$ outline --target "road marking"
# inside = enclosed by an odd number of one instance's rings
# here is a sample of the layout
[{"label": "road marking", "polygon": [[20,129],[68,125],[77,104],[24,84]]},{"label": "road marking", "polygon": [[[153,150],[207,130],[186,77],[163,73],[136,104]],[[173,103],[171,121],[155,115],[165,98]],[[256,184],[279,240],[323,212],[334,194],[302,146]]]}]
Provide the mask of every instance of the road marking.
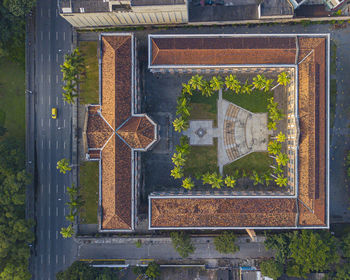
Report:
[{"label": "road marking", "polygon": [[[50,118],[48,123],[49,129],[51,125],[51,120]],[[50,150],[50,146],[49,144],[49,148]],[[50,103],[51,105],[51,102]]]},{"label": "road marking", "polygon": [[58,231],[56,231],[56,241],[58,238]]},{"label": "road marking", "polygon": [[58,54],[56,54],[56,62],[58,62]]},{"label": "road marking", "polygon": [[64,254],[63,256],[63,264],[67,263],[66,262],[66,259]]},{"label": "road marking", "polygon": [[44,9],[40,8],[40,12],[41,18],[43,15],[43,10]]},{"label": "road marking", "polygon": [[58,207],[56,207],[56,216],[58,216]]},{"label": "road marking", "polygon": [[43,104],[43,96],[41,96],[41,104]]},{"label": "road marking", "polygon": [[41,164],[41,168],[43,171],[44,168],[43,161]]},{"label": "road marking", "polygon": [[42,261],[40,261],[42,265],[43,263],[43,255],[40,255],[40,259]]},{"label": "road marking", "polygon": [[50,255],[48,255],[48,263],[50,266]]},{"label": "road marking", "polygon": [[[41,143],[43,144],[41,146],[43,150],[44,142],[44,141],[43,138]],[[42,127],[43,125],[43,119],[42,121]]]},{"label": "road marking", "polygon": [[56,9],[56,17],[58,17],[58,9]]},{"label": "road marking", "polygon": [[64,186],[63,191],[65,195],[66,190],[66,186]]},{"label": "road marking", "polygon": [[64,142],[64,151],[66,148],[66,142]]},{"label": "road marking", "polygon": [[[51,105],[51,96],[49,94],[49,105]],[[49,84],[50,82],[50,77],[49,79]]]},{"label": "road marking", "polygon": [[48,31],[48,40],[50,40],[50,31]]},{"label": "road marking", "polygon": [[58,75],[56,75],[56,83],[58,83]]},{"label": "road marking", "polygon": [[48,163],[49,169],[51,169],[51,163],[50,162]]},{"label": "road marking", "polygon": [[64,206],[63,210],[64,209],[63,213],[64,211],[64,216],[66,216],[65,211],[66,210]]},{"label": "road marking", "polygon": [[48,56],[48,62],[52,61],[51,60],[51,56],[49,54]]},{"label": "road marking", "polygon": [[43,192],[44,187],[42,183],[41,185],[41,193],[43,193]]},{"label": "road marking", "polygon": [[[43,127],[43,119],[41,119],[41,127]],[[43,139],[42,142],[43,143]],[[43,148],[43,144],[42,145]]]},{"label": "road marking", "polygon": [[43,207],[41,207],[41,217],[43,217],[43,213],[44,211]]},{"label": "road marking", "polygon": [[43,54],[40,55],[41,61],[43,64]]},{"label": "road marking", "polygon": [[[56,40],[58,40],[58,32],[56,30]],[[56,9],[56,11],[57,11],[57,10]]]},{"label": "road marking", "polygon": [[56,193],[58,193],[58,184],[56,184]]},{"label": "road marking", "polygon": [[51,214],[51,210],[49,206],[48,211],[48,215],[50,218]]},{"label": "road marking", "polygon": [[51,15],[50,14],[50,8],[48,8],[48,17],[49,19]]},{"label": "road marking", "polygon": [[42,41],[43,39],[43,32],[41,30],[40,35]]},{"label": "road marking", "polygon": [[[58,105],[58,97],[56,97],[56,105]],[[58,126],[58,123],[56,121],[56,126]]]},{"label": "road marking", "polygon": [[44,79],[44,77],[42,73],[41,75],[41,83],[43,83]]},{"label": "road marking", "polygon": [[63,39],[65,42],[65,36],[66,38],[65,33],[65,32],[63,32]]},{"label": "road marking", "polygon": [[[56,149],[58,149],[58,140],[56,140]],[[58,185],[57,184],[57,186],[58,186]]]},{"label": "road marking", "polygon": [[48,230],[48,240],[50,240],[50,230]]},{"label": "road marking", "polygon": [[56,264],[58,264],[58,255],[56,253]]},{"label": "road marking", "polygon": [[50,195],[51,189],[51,184],[49,182],[48,187],[48,192]]},{"label": "road marking", "polygon": [[[48,78],[48,82],[50,85],[51,81],[51,75],[49,73]],[[50,96],[49,95],[49,97],[50,97]]]},{"label": "road marking", "polygon": [[64,118],[64,125],[63,125],[65,128],[65,123],[66,123]]}]

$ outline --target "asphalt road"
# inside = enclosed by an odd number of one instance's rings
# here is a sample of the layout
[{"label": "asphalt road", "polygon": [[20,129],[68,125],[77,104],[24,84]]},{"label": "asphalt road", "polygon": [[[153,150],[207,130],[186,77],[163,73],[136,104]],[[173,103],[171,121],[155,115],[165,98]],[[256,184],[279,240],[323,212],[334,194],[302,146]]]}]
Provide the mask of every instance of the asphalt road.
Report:
[{"label": "asphalt road", "polygon": [[[35,42],[34,46],[35,54],[35,86],[33,92],[35,108],[35,129],[33,128],[35,135],[36,159],[36,167],[38,176],[35,188],[36,206],[35,216],[37,224],[36,231],[36,243],[34,247],[35,255],[32,260],[32,267],[33,279],[41,279],[45,280],[54,279],[56,273],[72,263],[77,252],[77,247],[72,239],[64,240],[60,234],[60,228],[69,224],[65,219],[68,209],[65,203],[67,202],[66,187],[71,185],[71,174],[63,175],[56,170],[56,162],[63,158],[71,158],[72,106],[64,103],[62,99],[62,75],[60,71],[60,66],[64,59],[64,54],[71,51],[72,35],[71,27],[58,13],[56,1],[38,0],[36,5],[35,34]],[[51,119],[51,107],[55,107],[59,110],[57,120]]]}]

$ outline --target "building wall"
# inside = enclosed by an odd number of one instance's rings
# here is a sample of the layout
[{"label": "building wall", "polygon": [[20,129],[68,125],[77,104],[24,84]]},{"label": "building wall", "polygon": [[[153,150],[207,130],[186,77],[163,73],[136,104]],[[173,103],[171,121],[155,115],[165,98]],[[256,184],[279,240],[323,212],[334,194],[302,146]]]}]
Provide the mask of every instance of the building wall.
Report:
[{"label": "building wall", "polygon": [[115,26],[155,24],[179,24],[188,22],[188,17],[187,4],[182,5],[173,5],[151,6],[140,6],[132,7],[132,11],[128,12],[112,12],[90,13],[61,13],[61,16],[67,20],[72,25],[77,28],[90,27]]}]

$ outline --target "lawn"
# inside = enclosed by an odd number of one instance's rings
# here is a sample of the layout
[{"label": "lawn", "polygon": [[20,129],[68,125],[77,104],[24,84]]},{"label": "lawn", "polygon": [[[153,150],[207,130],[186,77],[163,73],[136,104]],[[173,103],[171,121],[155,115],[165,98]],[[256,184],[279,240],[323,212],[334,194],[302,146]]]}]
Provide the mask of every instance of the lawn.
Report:
[{"label": "lawn", "polygon": [[213,122],[214,127],[217,126],[217,104],[218,94],[217,92],[212,95],[213,96],[208,97],[202,96],[200,93],[192,95],[190,99],[191,109],[190,113],[191,111],[190,119],[193,120],[210,119],[214,120],[214,124]]},{"label": "lawn", "polygon": [[98,161],[88,161],[90,162],[85,162],[80,166],[79,171],[80,189],[80,193],[82,196],[84,202],[84,206],[82,208],[80,212],[80,219],[81,223],[86,224],[97,224],[98,201],[99,195],[98,196],[99,188],[99,165]]},{"label": "lawn", "polygon": [[6,127],[7,131],[6,136],[13,137],[21,141],[24,146],[25,138],[25,73],[23,68],[19,63],[15,63],[4,57],[0,57],[0,126]]},{"label": "lawn", "polygon": [[191,175],[197,177],[207,172],[213,172],[218,171],[217,160],[217,140],[218,139],[214,138],[214,144],[211,146],[191,146],[189,154],[184,168],[184,172],[187,177]]},{"label": "lawn", "polygon": [[99,77],[98,58],[97,54],[98,42],[96,41],[91,41],[87,42],[79,42],[79,48],[85,58],[86,68],[86,77],[84,81],[80,85],[80,102],[84,104],[99,104]]},{"label": "lawn", "polygon": [[270,169],[270,165],[274,164],[273,163],[273,159],[269,157],[267,152],[254,152],[238,160],[224,166],[224,173],[225,175],[229,175],[234,174],[235,170],[240,170],[240,174],[242,174],[243,170],[245,171],[247,175],[251,175],[253,170],[259,173],[260,174],[262,174],[269,171]]},{"label": "lawn", "polygon": [[227,99],[226,100],[235,104],[245,109],[254,113],[258,113],[267,112],[268,98],[272,97],[274,93],[270,92],[266,93],[258,90],[253,91],[250,95],[248,94],[237,94],[233,92],[228,90],[223,92],[223,99]]}]

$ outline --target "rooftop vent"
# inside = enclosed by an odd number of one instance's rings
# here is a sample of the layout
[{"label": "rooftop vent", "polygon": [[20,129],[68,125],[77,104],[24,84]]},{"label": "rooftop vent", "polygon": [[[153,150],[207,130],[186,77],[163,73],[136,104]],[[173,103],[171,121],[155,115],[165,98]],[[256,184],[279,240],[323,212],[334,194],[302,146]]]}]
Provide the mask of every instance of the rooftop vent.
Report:
[{"label": "rooftop vent", "polygon": [[85,13],[85,9],[84,8],[80,8],[80,12],[83,13]]}]

